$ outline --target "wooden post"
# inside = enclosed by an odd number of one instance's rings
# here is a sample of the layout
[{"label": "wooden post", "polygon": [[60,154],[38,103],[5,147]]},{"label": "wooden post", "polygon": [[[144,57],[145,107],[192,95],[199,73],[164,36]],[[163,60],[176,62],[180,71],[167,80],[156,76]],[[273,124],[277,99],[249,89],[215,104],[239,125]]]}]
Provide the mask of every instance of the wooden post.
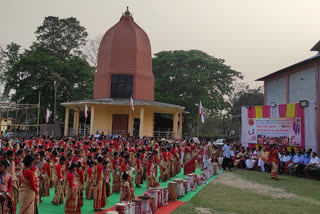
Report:
[{"label": "wooden post", "polygon": [[173,136],[174,138],[178,138],[178,112],[174,112],[173,115]]},{"label": "wooden post", "polygon": [[181,140],[183,136],[182,135],[182,126],[183,128],[182,124],[183,114],[184,113],[180,112],[179,123],[179,137]]},{"label": "wooden post", "polygon": [[91,111],[90,126],[90,135],[94,135],[94,121],[95,109],[94,105],[91,105]]},{"label": "wooden post", "polygon": [[[39,128],[40,124],[39,126],[40,122],[40,103],[41,91],[39,91],[38,106],[37,104],[38,109],[37,118],[37,135],[39,135]],[[16,112],[16,120],[17,118],[17,110]],[[17,109],[17,106],[16,107]]]},{"label": "wooden post", "polygon": [[80,110],[79,108],[75,108],[74,115],[73,129],[74,129],[73,131],[75,135],[78,135],[79,131],[78,128],[79,130],[79,118]]},{"label": "wooden post", "polygon": [[131,135],[129,136],[133,136],[134,132],[133,134],[133,127],[134,113],[131,109],[131,107],[130,105],[130,109],[128,121],[128,133]]},{"label": "wooden post", "polygon": [[70,107],[68,106],[66,107],[65,116],[65,123],[64,132],[64,136],[68,136],[68,132],[69,120],[69,113]]},{"label": "wooden post", "polygon": [[143,136],[144,130],[144,107],[141,107],[140,110],[140,121],[139,132],[139,136],[141,139],[144,135]]}]

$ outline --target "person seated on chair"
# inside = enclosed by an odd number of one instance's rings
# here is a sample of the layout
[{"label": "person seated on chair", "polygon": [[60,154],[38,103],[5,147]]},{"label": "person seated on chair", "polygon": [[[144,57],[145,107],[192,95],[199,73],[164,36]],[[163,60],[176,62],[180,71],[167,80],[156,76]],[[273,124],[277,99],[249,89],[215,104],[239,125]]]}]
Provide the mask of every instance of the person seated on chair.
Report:
[{"label": "person seated on chair", "polygon": [[285,151],[284,153],[286,153],[281,157],[280,162],[280,173],[282,173],[286,171],[287,170],[287,166],[290,162],[291,164],[291,157],[289,151]]},{"label": "person seated on chair", "polygon": [[256,159],[256,152],[254,148],[253,147],[251,152],[249,148],[247,148],[246,155],[247,158],[245,164],[246,162],[246,168],[249,169],[253,169],[255,165]]},{"label": "person seated on chair", "polygon": [[304,169],[306,166],[307,165],[308,165],[311,159],[311,155],[310,152],[307,152],[305,157],[301,158],[301,160],[302,160],[298,166],[296,171],[296,175],[299,177],[302,177],[305,173],[304,174]]},{"label": "person seated on chair", "polygon": [[306,166],[305,168],[305,172],[308,177],[318,177],[319,179],[320,175],[320,160],[318,156],[317,157],[317,153],[313,152],[312,155],[312,156],[309,162]]},{"label": "person seated on chair", "polygon": [[237,154],[235,158],[236,158],[234,165],[239,168],[246,168],[244,167],[245,165],[245,159],[246,161],[244,147],[241,147],[241,149],[239,153]]},{"label": "person seated on chair", "polygon": [[261,169],[262,172],[265,172],[265,164],[269,159],[269,151],[268,153],[266,146],[264,149],[263,147],[263,152],[262,152],[258,161],[258,165]]},{"label": "person seated on chair", "polygon": [[298,166],[301,162],[301,160],[303,157],[301,154],[301,152],[299,152],[293,157],[292,162],[293,163],[288,164],[287,168],[289,173],[290,174],[295,175],[296,171],[296,170]]}]

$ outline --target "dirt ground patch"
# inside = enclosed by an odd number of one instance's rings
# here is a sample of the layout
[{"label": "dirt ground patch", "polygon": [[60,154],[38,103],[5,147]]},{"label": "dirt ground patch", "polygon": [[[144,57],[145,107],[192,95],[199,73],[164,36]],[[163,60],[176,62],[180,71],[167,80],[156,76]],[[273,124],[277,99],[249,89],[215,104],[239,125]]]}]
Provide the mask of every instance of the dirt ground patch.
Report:
[{"label": "dirt ground patch", "polygon": [[296,194],[289,193],[284,190],[280,188],[270,186],[249,181],[243,179],[238,175],[228,172],[223,172],[222,174],[215,179],[212,183],[213,184],[223,184],[231,187],[253,192],[263,195],[268,196],[270,196],[274,198],[297,198]]},{"label": "dirt ground patch", "polygon": [[195,207],[195,211],[200,214],[234,214],[236,213],[226,212],[222,212],[214,210],[212,210],[208,208],[200,207]]},{"label": "dirt ground patch", "polygon": [[211,214],[212,213],[210,209],[209,208],[197,207],[194,209],[198,212],[196,213],[203,214]]}]

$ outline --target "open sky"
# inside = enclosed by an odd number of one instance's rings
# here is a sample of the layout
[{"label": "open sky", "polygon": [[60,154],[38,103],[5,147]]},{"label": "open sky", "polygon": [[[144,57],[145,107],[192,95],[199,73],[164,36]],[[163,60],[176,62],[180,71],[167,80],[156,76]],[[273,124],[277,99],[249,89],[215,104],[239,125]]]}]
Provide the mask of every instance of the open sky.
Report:
[{"label": "open sky", "polygon": [[103,34],[118,21],[126,6],[130,9],[137,24],[144,29],[149,36],[153,54],[163,50],[192,49],[198,49],[216,57],[225,59],[227,64],[234,69],[243,73],[247,83],[254,87],[259,84],[253,80],[263,76],[316,54],[310,50],[314,44],[320,40],[319,14],[320,0],[0,0],[0,44],[4,45],[11,42],[15,42],[26,48],[35,40],[34,30],[41,24],[45,16],[76,17],[87,30],[91,39]]}]

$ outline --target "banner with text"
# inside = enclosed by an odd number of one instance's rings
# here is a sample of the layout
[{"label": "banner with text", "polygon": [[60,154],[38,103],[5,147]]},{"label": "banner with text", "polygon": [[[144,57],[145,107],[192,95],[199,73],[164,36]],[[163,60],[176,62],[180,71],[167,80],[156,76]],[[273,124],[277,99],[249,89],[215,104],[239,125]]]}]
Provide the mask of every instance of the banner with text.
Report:
[{"label": "banner with text", "polygon": [[281,145],[300,146],[302,145],[301,136],[301,117],[296,117],[294,118],[248,118],[248,125],[247,129],[248,131],[247,135],[248,143],[269,144],[273,144],[275,143]]}]

